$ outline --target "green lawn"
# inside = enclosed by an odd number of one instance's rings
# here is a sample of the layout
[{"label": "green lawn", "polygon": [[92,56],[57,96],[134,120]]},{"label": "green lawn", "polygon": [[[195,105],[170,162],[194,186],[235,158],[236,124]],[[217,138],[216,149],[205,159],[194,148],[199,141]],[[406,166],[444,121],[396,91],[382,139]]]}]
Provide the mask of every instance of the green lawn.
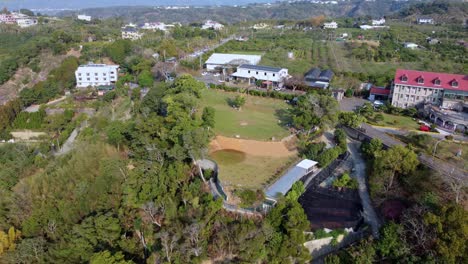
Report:
[{"label": "green lawn", "polygon": [[219,177],[225,186],[231,186],[252,189],[256,189],[263,188],[270,184],[286,170],[293,163],[298,159],[296,155],[285,157],[278,157],[256,156],[224,150],[212,153],[210,157],[218,163],[220,173]]},{"label": "green lawn", "polygon": [[264,141],[271,140],[274,136],[277,140],[289,135],[288,130],[279,124],[279,114],[287,109],[288,105],[281,100],[254,96],[247,96],[245,105],[239,111],[229,106],[227,102],[229,98],[234,98],[238,93],[230,93],[217,90],[205,89],[202,94],[201,107],[210,106],[216,109],[215,118],[216,123],[214,129],[216,134],[231,137],[239,136],[244,139],[262,140]]},{"label": "green lawn", "polygon": [[406,116],[394,115],[383,113],[381,114],[384,116],[384,120],[379,122],[375,122],[374,120],[369,120],[371,124],[381,126],[393,127],[402,129],[411,130],[415,130],[419,129],[419,125],[415,119],[411,118]]}]

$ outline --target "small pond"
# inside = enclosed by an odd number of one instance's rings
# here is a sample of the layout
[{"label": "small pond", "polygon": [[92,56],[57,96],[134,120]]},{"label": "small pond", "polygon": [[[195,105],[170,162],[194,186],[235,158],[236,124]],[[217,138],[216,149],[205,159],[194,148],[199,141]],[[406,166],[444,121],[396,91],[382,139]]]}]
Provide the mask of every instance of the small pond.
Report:
[{"label": "small pond", "polygon": [[229,149],[224,149],[222,150],[216,151],[210,154],[211,158],[216,161],[219,165],[231,165],[240,163],[244,161],[246,157],[246,153],[237,150]]}]

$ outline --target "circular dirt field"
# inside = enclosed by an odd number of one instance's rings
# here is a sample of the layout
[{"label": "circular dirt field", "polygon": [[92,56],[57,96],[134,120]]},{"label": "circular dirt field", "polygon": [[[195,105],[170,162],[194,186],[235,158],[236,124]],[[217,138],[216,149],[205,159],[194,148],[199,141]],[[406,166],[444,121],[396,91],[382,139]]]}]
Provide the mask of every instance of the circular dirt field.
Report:
[{"label": "circular dirt field", "polygon": [[210,144],[210,153],[214,153],[221,150],[226,150],[242,152],[249,155],[258,156],[280,157],[284,157],[289,156],[296,154],[296,151],[291,151],[286,147],[285,142],[268,142],[251,140],[231,138],[221,136],[217,136]]}]

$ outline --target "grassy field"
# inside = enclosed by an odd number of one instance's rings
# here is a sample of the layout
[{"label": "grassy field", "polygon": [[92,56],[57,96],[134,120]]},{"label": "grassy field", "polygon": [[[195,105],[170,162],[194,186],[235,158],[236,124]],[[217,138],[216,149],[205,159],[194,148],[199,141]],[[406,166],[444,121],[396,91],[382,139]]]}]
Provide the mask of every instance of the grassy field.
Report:
[{"label": "grassy field", "polygon": [[239,136],[244,139],[264,140],[262,141],[271,140],[273,136],[277,139],[281,139],[289,134],[288,130],[280,125],[278,114],[287,109],[288,105],[281,100],[250,96],[246,97],[246,104],[239,111],[229,106],[227,102],[229,98],[234,98],[238,93],[230,93],[217,90],[208,89],[203,91],[201,107],[210,106],[216,109],[215,118],[216,123],[214,129],[216,134],[231,137]]},{"label": "grassy field", "polygon": [[[443,141],[438,144],[436,151],[436,156],[441,159],[453,164],[462,169],[468,169],[468,143],[463,143],[463,144],[452,142],[447,141]],[[460,149],[462,153],[461,157],[456,157]],[[436,141],[434,139],[432,146],[434,146]]]},{"label": "grassy field", "polygon": [[415,130],[419,129],[419,124],[412,118],[406,116],[392,115],[384,113],[382,113],[384,120],[379,122],[376,122],[372,120],[369,120],[371,124],[381,126],[393,127],[402,129],[411,130]]},{"label": "grassy field", "polygon": [[211,153],[211,158],[213,159],[218,163],[220,172],[219,177],[225,186],[232,186],[250,189],[255,189],[262,188],[270,184],[286,170],[291,164],[297,160],[297,156],[281,157],[272,158],[272,157],[250,155],[240,152],[223,150]]}]

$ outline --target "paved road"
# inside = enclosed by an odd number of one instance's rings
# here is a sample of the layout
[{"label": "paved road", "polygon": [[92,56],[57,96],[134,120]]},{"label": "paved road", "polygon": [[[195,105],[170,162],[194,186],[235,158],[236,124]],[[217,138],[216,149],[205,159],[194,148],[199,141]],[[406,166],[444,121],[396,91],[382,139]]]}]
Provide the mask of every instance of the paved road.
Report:
[{"label": "paved road", "polygon": [[232,35],[228,37],[219,41],[218,43],[203,50],[196,51],[181,58],[180,60],[193,60],[204,54],[213,50],[223,45],[229,41],[234,39],[236,35]]},{"label": "paved road", "polygon": [[[431,133],[420,131],[411,131],[398,129],[398,128],[387,127],[371,126],[378,130],[388,133],[396,135],[404,135],[402,136],[409,134],[410,132],[414,132],[418,134],[425,134],[430,136],[434,138],[441,139],[445,138],[445,136],[449,133]],[[467,141],[468,139],[468,138],[462,135],[460,135],[452,134],[455,140],[463,141]]]},{"label": "paved road", "polygon": [[359,149],[360,143],[355,141],[351,141],[348,144],[349,151],[354,162],[354,167],[355,169],[354,174],[358,177],[356,177],[359,184],[359,193],[361,201],[363,208],[363,215],[366,223],[370,225],[372,230],[373,236],[378,239],[379,235],[379,231],[381,223],[372,205],[368,189],[366,182],[366,164],[360,153]]},{"label": "paved road", "polygon": [[357,108],[355,107],[362,106],[365,102],[369,102],[370,101],[361,98],[355,97],[348,98],[344,97],[339,103],[341,112],[342,111],[348,112],[352,112]]},{"label": "paved road", "polygon": [[82,129],[87,126],[87,122],[85,119],[79,126],[73,130],[69,137],[62,146],[59,151],[55,152],[54,154],[55,156],[59,156],[64,155],[71,151],[74,147],[74,143],[78,135],[81,130]]},{"label": "paved road", "polygon": [[64,155],[71,151],[73,148],[74,141],[75,141],[78,135],[78,132],[79,128],[75,128],[72,132],[69,137],[62,146],[59,151],[58,151],[54,153],[55,156],[59,156]]}]

